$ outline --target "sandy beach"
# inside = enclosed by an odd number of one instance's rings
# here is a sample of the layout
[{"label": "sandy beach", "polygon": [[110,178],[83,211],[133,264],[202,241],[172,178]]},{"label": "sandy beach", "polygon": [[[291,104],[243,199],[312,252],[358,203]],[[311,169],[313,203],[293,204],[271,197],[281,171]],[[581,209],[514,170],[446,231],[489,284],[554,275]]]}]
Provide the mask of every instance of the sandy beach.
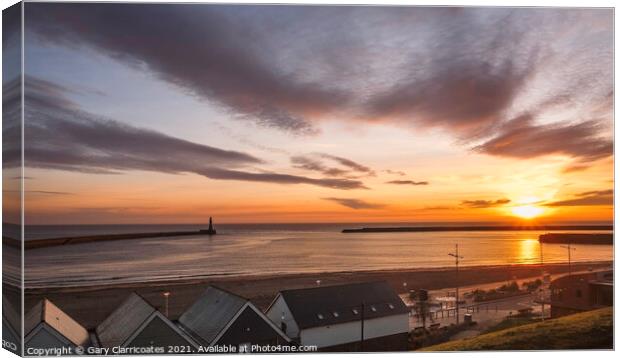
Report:
[{"label": "sandy beach", "polygon": [[[71,288],[27,289],[25,295],[25,308],[26,312],[40,299],[46,297],[64,310],[87,328],[93,328],[108,315],[133,291],[142,295],[156,307],[162,307],[164,303],[162,292],[167,291],[171,292],[169,304],[170,317],[175,320],[200,294],[210,284],[214,284],[250,299],[261,308],[266,308],[279,290],[316,286],[319,279],[322,285],[328,285],[363,281],[386,280],[399,292],[422,288],[435,290],[454,287],[457,283],[453,266],[445,268],[373,271],[343,272],[323,273],[319,274],[261,275],[238,277],[221,277],[209,279],[114,285]],[[468,286],[540,276],[541,270],[540,265],[512,265],[510,266],[486,266],[464,267],[459,270],[459,286]],[[573,271],[611,267],[612,262],[594,262],[572,264]],[[544,266],[547,273],[556,274],[567,272],[569,266],[562,264],[549,264]],[[5,294],[12,290],[5,285]],[[402,286],[405,281],[408,287]]]}]

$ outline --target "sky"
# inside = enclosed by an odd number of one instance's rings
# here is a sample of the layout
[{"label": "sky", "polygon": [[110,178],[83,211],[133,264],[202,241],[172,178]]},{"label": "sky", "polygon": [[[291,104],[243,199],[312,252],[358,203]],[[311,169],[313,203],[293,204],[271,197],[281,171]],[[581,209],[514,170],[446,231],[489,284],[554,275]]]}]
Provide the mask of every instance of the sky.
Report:
[{"label": "sky", "polygon": [[[25,3],[25,194],[26,224],[204,223],[212,215],[218,223],[271,222],[558,222],[611,221],[613,213],[613,13],[611,9],[303,6],[250,6],[183,4],[61,4]],[[4,168],[19,167],[18,145],[4,147]],[[6,92],[19,84],[9,79],[2,82]],[[5,137],[18,127],[4,126]]]}]

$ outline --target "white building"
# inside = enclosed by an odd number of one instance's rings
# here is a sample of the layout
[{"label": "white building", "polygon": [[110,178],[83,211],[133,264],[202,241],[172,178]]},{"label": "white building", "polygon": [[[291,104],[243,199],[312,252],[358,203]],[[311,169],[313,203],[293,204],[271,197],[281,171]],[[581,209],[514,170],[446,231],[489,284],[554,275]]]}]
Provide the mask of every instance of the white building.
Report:
[{"label": "white building", "polygon": [[47,299],[44,299],[34,306],[25,317],[24,322],[25,345],[26,349],[31,348],[64,348],[89,345],[90,339],[87,330]]},{"label": "white building", "polygon": [[280,327],[288,336],[293,338],[301,345],[307,346],[312,345],[327,351],[349,351],[353,350],[374,351],[407,350],[409,311],[400,298],[386,281],[330,286],[319,286],[311,288],[280,291],[266,312],[267,316]]}]

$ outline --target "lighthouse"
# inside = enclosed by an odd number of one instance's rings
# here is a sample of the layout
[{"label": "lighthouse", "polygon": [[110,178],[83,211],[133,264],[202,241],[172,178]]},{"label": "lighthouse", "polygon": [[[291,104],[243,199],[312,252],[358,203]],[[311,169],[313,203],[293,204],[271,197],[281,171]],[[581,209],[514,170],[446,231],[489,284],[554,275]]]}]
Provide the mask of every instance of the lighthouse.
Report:
[{"label": "lighthouse", "polygon": [[214,235],[216,234],[216,230],[214,229],[212,221],[212,217],[210,217],[209,220],[209,225],[207,230],[200,230],[201,233],[204,233],[210,235]]}]

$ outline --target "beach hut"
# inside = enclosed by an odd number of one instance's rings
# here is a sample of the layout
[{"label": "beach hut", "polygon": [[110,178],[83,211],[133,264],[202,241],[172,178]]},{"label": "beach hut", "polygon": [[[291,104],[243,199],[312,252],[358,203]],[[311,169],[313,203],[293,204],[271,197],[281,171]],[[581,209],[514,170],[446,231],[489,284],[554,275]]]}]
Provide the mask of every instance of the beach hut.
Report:
[{"label": "beach hut", "polygon": [[104,348],[120,347],[125,348],[162,347],[166,348],[170,346],[199,348],[196,342],[165,316],[142,297],[136,293],[132,293],[121,305],[96,328],[97,345]]},{"label": "beach hut", "polygon": [[267,316],[279,326],[286,328],[285,332],[302,346],[316,346],[319,350],[334,351],[379,351],[406,350],[409,327],[409,311],[399,296],[386,281],[370,282],[286,290],[279,292],[267,311]]},{"label": "beach hut", "polygon": [[36,304],[28,313],[24,319],[24,339],[26,350],[30,348],[73,348],[79,346],[87,346],[90,342],[89,334],[86,329],[46,298]]},{"label": "beach hut", "polygon": [[247,299],[217,287],[209,286],[196,301],[179,319],[179,325],[203,345],[212,347],[235,346],[239,351],[249,350],[250,345],[290,345],[290,339],[253,304]]}]

